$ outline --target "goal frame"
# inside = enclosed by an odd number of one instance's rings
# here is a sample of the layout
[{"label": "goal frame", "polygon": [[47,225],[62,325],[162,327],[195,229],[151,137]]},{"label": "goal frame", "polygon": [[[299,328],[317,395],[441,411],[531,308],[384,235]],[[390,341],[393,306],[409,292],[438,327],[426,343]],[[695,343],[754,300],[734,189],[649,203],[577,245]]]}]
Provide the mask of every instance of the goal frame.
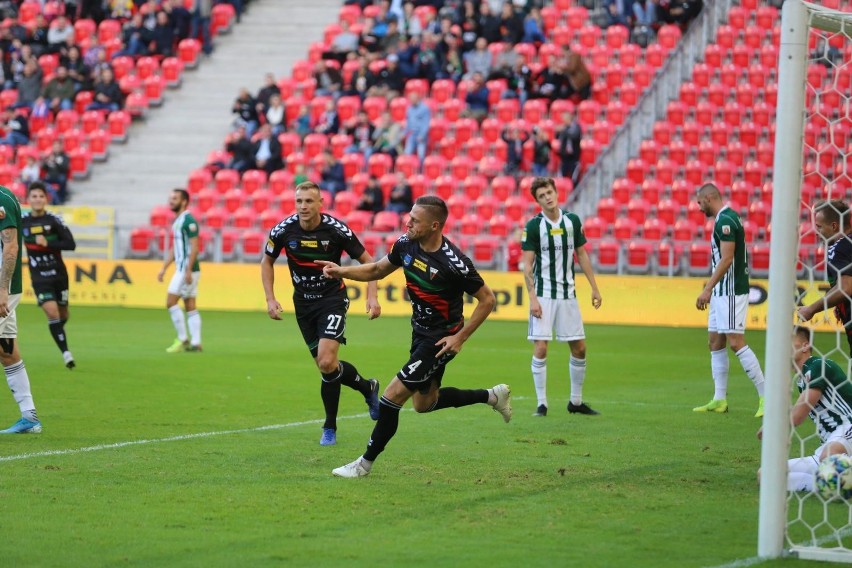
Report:
[{"label": "goal frame", "polygon": [[791,392],[790,371],[792,352],[790,334],[792,319],[795,309],[796,269],[805,121],[805,86],[808,61],[808,41],[810,29],[815,28],[834,34],[842,33],[852,40],[852,14],[844,14],[801,0],[785,0],[782,9],[778,75],[778,95],[773,173],[774,194],[771,212],[771,223],[776,229],[770,243],[770,256],[765,368],[766,372],[765,409],[761,455],[761,475],[759,505],[758,556],[764,558],[776,558],[786,554],[805,559],[842,562],[850,562],[852,551],[802,546],[784,550],[787,522],[787,460],[789,451],[791,426],[789,417]]}]

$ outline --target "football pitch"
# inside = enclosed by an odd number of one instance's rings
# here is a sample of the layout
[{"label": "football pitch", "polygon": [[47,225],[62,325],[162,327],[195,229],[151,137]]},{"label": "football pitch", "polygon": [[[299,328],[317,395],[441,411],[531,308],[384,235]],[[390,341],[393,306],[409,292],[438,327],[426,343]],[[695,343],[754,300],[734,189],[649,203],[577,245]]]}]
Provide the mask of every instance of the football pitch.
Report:
[{"label": "football pitch", "polygon": [[[346,480],[332,477],[331,470],[360,456],[373,426],[361,396],[343,387],[336,447],[318,446],[323,415],[317,373],[290,313],[279,323],[260,313],[209,312],[201,304],[205,352],[168,355],[163,351],[175,337],[166,310],[73,307],[67,330],[78,368],[67,372],[39,309],[29,304],[18,309],[21,348],[44,429],[41,435],[0,436],[0,510],[4,516],[0,566],[603,566],[826,566],[791,560],[759,563],[756,558],[759,457],[757,395],[732,355],[728,415],[701,415],[690,411],[713,395],[704,330],[588,326],[588,365],[584,399],[601,413],[600,417],[568,415],[568,348],[554,343],[548,358],[550,414],[537,419],[525,323],[486,322],[449,366],[443,384],[465,388],[489,387],[504,381],[512,385],[514,418],[508,425],[484,404],[420,415],[407,408],[401,415],[399,431],[366,479]],[[407,358],[410,330],[408,319],[384,317],[372,322],[353,314],[341,354],[365,375],[386,382]],[[6,388],[0,399],[2,428],[20,416]],[[764,333],[751,331],[749,342],[763,360]]]}]

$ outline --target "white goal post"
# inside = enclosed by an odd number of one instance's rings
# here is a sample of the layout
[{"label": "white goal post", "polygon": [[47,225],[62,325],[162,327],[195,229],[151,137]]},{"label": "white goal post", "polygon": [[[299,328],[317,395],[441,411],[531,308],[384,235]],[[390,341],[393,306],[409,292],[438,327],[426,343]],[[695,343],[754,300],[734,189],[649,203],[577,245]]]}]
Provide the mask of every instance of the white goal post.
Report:
[{"label": "white goal post", "polygon": [[[802,542],[789,535],[787,469],[791,436],[790,410],[791,392],[791,326],[796,306],[796,263],[802,259],[799,253],[799,234],[803,172],[803,154],[806,148],[805,124],[807,118],[806,93],[809,59],[809,37],[813,32],[833,37],[845,36],[845,41],[852,41],[852,15],[799,0],[786,0],[782,9],[778,75],[778,95],[773,174],[774,195],[771,213],[772,238],[770,244],[769,288],[765,362],[766,382],[759,508],[758,557],[773,558],[785,555],[825,561],[852,562],[852,550],[843,539],[851,531],[848,523],[834,541],[827,539],[833,546],[821,546],[813,529]],[[817,270],[809,270],[811,282],[822,281]],[[846,49],[844,65],[850,65]],[[837,532],[835,526],[828,523],[830,530]],[[840,148],[843,161],[846,148]],[[839,504],[823,504],[829,508]]]}]

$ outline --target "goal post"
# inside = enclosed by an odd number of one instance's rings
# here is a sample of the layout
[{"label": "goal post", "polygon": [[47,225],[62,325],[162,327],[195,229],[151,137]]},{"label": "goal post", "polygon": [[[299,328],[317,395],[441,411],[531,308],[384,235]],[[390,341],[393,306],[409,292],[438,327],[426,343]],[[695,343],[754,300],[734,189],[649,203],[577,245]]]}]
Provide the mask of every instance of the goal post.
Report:
[{"label": "goal post", "polygon": [[[814,269],[820,263],[819,252],[809,256],[801,254],[800,232],[801,212],[812,205],[813,195],[845,199],[845,193],[830,195],[836,179],[852,177],[846,153],[852,146],[837,148],[838,163],[829,163],[821,154],[826,144],[808,141],[806,126],[811,120],[808,98],[820,101],[819,85],[809,85],[809,67],[814,37],[823,40],[819,45],[828,45],[828,38],[852,42],[852,15],[799,0],[786,0],[782,8],[778,74],[778,93],[773,172],[773,198],[771,214],[772,237],[770,243],[769,287],[765,362],[766,382],[759,505],[758,557],[773,558],[787,554],[810,559],[852,563],[852,545],[847,537],[852,536],[852,516],[849,503],[814,503],[787,493],[787,458],[813,455],[813,435],[802,438],[790,425],[791,387],[791,326],[801,291],[797,292],[797,264],[807,264],[807,258],[812,259],[812,265],[803,267],[810,284],[807,293],[813,295],[823,281],[821,271]],[[835,325],[839,348],[829,352],[848,371],[850,367],[842,329]],[[814,135],[829,145],[834,143],[832,118],[819,116],[829,133],[821,132]],[[835,72],[830,65],[851,66],[849,42],[838,53],[842,61],[834,64],[826,58],[829,75]],[[844,113],[852,113],[849,86],[845,90],[832,86],[831,90],[838,91]],[[819,190],[803,196],[802,188],[806,179],[818,179]],[[803,156],[816,156],[817,168],[805,163]],[[836,120],[850,120],[849,114]],[[838,505],[847,509],[845,517]],[[795,442],[791,456],[791,438]]]}]

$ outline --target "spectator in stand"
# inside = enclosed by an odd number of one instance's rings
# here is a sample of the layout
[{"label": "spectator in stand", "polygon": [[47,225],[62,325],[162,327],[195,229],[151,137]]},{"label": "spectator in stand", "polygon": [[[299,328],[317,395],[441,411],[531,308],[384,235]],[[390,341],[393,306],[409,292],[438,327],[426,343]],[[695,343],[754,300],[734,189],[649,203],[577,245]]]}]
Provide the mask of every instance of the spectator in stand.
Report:
[{"label": "spectator in stand", "polygon": [[385,111],[380,117],[378,126],[373,132],[372,151],[389,155],[395,160],[402,150],[403,130],[402,126],[391,118],[389,112]]},{"label": "spectator in stand", "polygon": [[403,16],[400,25],[400,32],[406,37],[411,38],[415,38],[420,36],[422,32],[422,27],[420,19],[414,13],[415,4],[411,1],[406,1],[403,5]]},{"label": "spectator in stand", "polygon": [[500,27],[501,41],[514,45],[518,43],[523,39],[525,30],[525,23],[522,15],[517,12],[511,2],[504,2],[502,6],[502,12],[500,18]]},{"label": "spectator in stand", "polygon": [[458,7],[458,13],[456,18],[461,32],[462,46],[463,53],[466,53],[474,49],[478,37],[478,10],[473,0],[463,0],[462,4]]},{"label": "spectator in stand", "polygon": [[74,105],[75,87],[73,81],[68,75],[67,69],[60,64],[56,69],[55,75],[43,88],[41,92],[41,97],[45,99],[50,109],[55,113],[61,110],[73,109]]},{"label": "spectator in stand", "polygon": [[579,53],[572,51],[566,46],[566,60],[564,66],[564,72],[567,77],[567,88],[566,97],[583,100],[588,99],[591,95],[591,75],[588,69]]},{"label": "spectator in stand", "polygon": [[254,138],[253,146],[254,164],[255,168],[263,170],[268,174],[283,168],[282,153],[281,144],[273,134],[272,128],[269,124],[265,124],[259,128],[257,133]]},{"label": "spectator in stand", "polygon": [[321,171],[321,179],[319,186],[323,189],[330,192],[333,198],[336,193],[346,189],[346,183],[343,165],[338,161],[330,150],[325,150],[323,155],[325,163]]},{"label": "spectator in stand", "polygon": [[497,55],[494,61],[493,69],[491,75],[487,76],[489,80],[494,79],[509,79],[512,75],[517,65],[518,61],[522,61],[522,59],[515,51],[513,45],[509,43],[503,43],[501,51]]},{"label": "spectator in stand", "polygon": [[380,39],[380,47],[382,52],[387,53],[395,52],[402,44],[405,38],[400,32],[398,21],[394,16],[388,21],[387,33]]},{"label": "spectator in stand", "polygon": [[312,132],[311,125],[311,118],[309,108],[307,105],[301,105],[298,115],[293,120],[291,127],[291,129],[297,133],[302,139]]},{"label": "spectator in stand", "polygon": [[264,112],[269,108],[270,100],[273,95],[280,95],[280,89],[277,84],[273,73],[266,73],[264,80],[264,85],[258,92],[256,99],[257,103],[264,109],[260,112]]},{"label": "spectator in stand", "polygon": [[362,23],[362,30],[359,39],[359,46],[358,53],[363,56],[366,56],[373,60],[374,55],[381,53],[381,40],[374,32],[374,18],[366,17]]},{"label": "spectator in stand", "polygon": [[146,55],[148,51],[148,47],[151,37],[150,31],[144,27],[143,18],[140,13],[135,13],[131,20],[125,23],[122,33],[123,48],[115,56],[129,56],[133,57]]},{"label": "spectator in stand", "polygon": [[657,16],[659,21],[672,24],[677,24],[684,30],[687,24],[699,14],[703,6],[703,0],[658,0],[656,7]]},{"label": "spectator in stand", "polygon": [[66,44],[69,38],[74,38],[74,28],[65,16],[58,16],[51,25],[47,33],[48,51],[54,53],[58,53],[62,47]]},{"label": "spectator in stand", "polygon": [[416,92],[412,92],[409,97],[410,104],[406,112],[406,124],[404,135],[406,141],[405,148],[405,154],[417,154],[422,165],[425,158],[427,147],[429,130],[431,119],[431,113],[429,108],[422,99],[420,94]]},{"label": "spectator in stand", "polygon": [[266,122],[272,129],[272,134],[276,136],[286,130],[285,122],[286,116],[285,108],[282,102],[279,94],[274,94],[269,98],[268,107],[265,112]]},{"label": "spectator in stand", "polygon": [[329,67],[324,59],[319,59],[315,64],[313,77],[316,82],[316,87],[315,94],[318,96],[327,96],[338,97],[342,88],[343,80],[340,72],[335,67]]},{"label": "spectator in stand", "polygon": [[551,102],[560,98],[564,98],[565,86],[567,82],[567,78],[563,71],[564,61],[561,61],[554,56],[549,61],[547,66],[535,80],[531,96],[534,98],[540,98],[549,99]]},{"label": "spectator in stand", "polygon": [[549,165],[551,154],[551,140],[546,130],[536,127],[535,126],[534,131],[535,136],[534,141],[534,145],[532,171],[533,176],[538,177],[548,177],[549,171]]},{"label": "spectator in stand", "polygon": [[67,183],[70,170],[70,161],[69,156],[65,153],[63,143],[59,140],[54,140],[51,151],[45,158],[43,163],[44,173],[44,180],[49,186],[51,190],[52,200],[54,204],[61,204],[67,201],[68,195]]},{"label": "spectator in stand", "polygon": [[330,136],[338,133],[340,126],[339,116],[337,112],[334,100],[329,100],[326,104],[325,110],[323,112],[320,116],[314,129],[315,132]]},{"label": "spectator in stand", "polygon": [[460,40],[454,33],[444,34],[441,46],[441,54],[442,67],[436,76],[437,78],[450,79],[456,83],[460,80],[464,71],[463,56],[460,50]]},{"label": "spectator in stand", "polygon": [[241,174],[250,169],[253,169],[255,165],[254,161],[256,152],[252,140],[248,137],[247,130],[244,125],[239,125],[234,132],[232,132],[226,144],[226,149],[232,156],[228,168],[237,170]]},{"label": "spectator in stand", "polygon": [[413,195],[411,187],[407,182],[403,173],[397,173],[397,182],[390,192],[388,203],[386,209],[400,214],[408,213],[413,208]]},{"label": "spectator in stand", "polygon": [[464,54],[464,60],[466,72],[463,79],[470,79],[477,73],[488,78],[491,74],[493,59],[492,55],[488,49],[487,41],[482,37],[478,37],[476,41],[474,49]]},{"label": "spectator in stand", "polygon": [[489,111],[489,91],[481,74],[475,73],[472,79],[472,84],[465,98],[467,106],[464,113],[467,116],[475,118],[480,121],[486,117]]},{"label": "spectator in stand", "polygon": [[545,43],[546,39],[543,31],[544,27],[539,8],[533,6],[523,21],[523,35],[522,42],[527,43],[534,43],[538,44]]},{"label": "spectator in stand", "polygon": [[580,167],[580,160],[582,129],[576,117],[574,110],[563,113],[563,127],[559,133],[558,137],[559,143],[559,153],[561,164],[561,173],[562,177],[566,177],[571,179],[576,186],[579,179]]},{"label": "spectator in stand", "polygon": [[514,175],[519,173],[523,156],[523,151],[524,145],[530,138],[529,133],[519,128],[516,124],[512,124],[502,130],[501,137],[507,146],[507,160],[505,168],[506,175]]},{"label": "spectator in stand", "polygon": [[65,57],[60,58],[60,64],[66,68],[69,76],[73,83],[75,88],[75,93],[81,90],[91,90],[92,83],[89,76],[89,69],[86,65],[81,57],[79,47],[73,46],[68,51]]},{"label": "spectator in stand", "polygon": [[358,96],[362,101],[370,94],[370,90],[374,87],[376,77],[369,68],[367,58],[362,56],[358,58],[359,66],[352,74],[349,82],[342,91],[342,95],[349,96]]},{"label": "spectator in stand", "polygon": [[488,44],[500,42],[502,38],[501,27],[501,19],[493,13],[491,7],[487,1],[483,1],[480,5],[478,22],[479,26],[479,36],[485,38]]},{"label": "spectator in stand", "polygon": [[363,154],[365,159],[369,158],[373,151],[372,145],[375,128],[370,121],[366,111],[361,110],[351,122],[346,129],[347,134],[352,137],[353,143],[346,151],[351,153],[358,152]]},{"label": "spectator in stand", "polygon": [[378,5],[378,10],[374,19],[373,32],[378,38],[382,39],[387,35],[390,22],[395,19],[395,16],[391,16],[388,11],[388,3],[384,1],[380,2],[374,2],[374,5]]},{"label": "spectator in stand", "polygon": [[421,21],[422,25],[422,29],[421,36],[424,34],[437,34],[441,32],[440,23],[436,19],[435,14],[431,12],[425,12],[423,17]]},{"label": "spectator in stand", "polygon": [[5,137],[0,138],[0,145],[10,145],[14,147],[28,144],[30,135],[28,121],[26,113],[23,108],[14,108],[4,112],[4,119],[5,124],[4,129],[6,133]]},{"label": "spectator in stand", "polygon": [[33,182],[39,180],[41,176],[41,164],[34,155],[31,154],[26,156],[26,163],[22,169],[21,169],[19,174],[21,181],[28,185]]},{"label": "spectator in stand", "polygon": [[436,79],[438,74],[442,67],[441,55],[437,48],[437,40],[433,34],[424,31],[421,38],[421,42],[415,58],[416,77],[425,79],[431,83]]},{"label": "spectator in stand", "polygon": [[150,34],[149,53],[164,57],[169,57],[174,54],[175,36],[175,30],[165,10],[156,12],[156,24]]},{"label": "spectator in stand", "polygon": [[387,65],[379,71],[375,78],[375,83],[368,91],[369,96],[383,96],[390,100],[398,96],[403,92],[405,81],[402,71],[399,65],[399,58],[397,54],[392,53],[387,56]]},{"label": "spectator in stand", "polygon": [[630,27],[628,14],[632,14],[632,6],[628,9],[630,0],[606,0],[604,6],[605,14],[604,24],[602,27],[606,28],[615,25],[621,25],[626,27]]},{"label": "spectator in stand", "polygon": [[29,37],[26,42],[31,48],[34,55],[39,56],[49,51],[48,33],[49,31],[49,25],[43,14],[40,13],[36,15],[35,25]]},{"label": "spectator in stand", "polygon": [[295,167],[294,178],[293,182],[294,186],[298,186],[304,182],[309,181],[307,174],[306,176],[305,168],[304,164],[298,163]]},{"label": "spectator in stand", "polygon": [[209,55],[213,52],[213,46],[211,42],[211,28],[212,0],[195,0],[195,4],[191,14],[190,31],[189,33],[190,37],[195,38],[201,35],[202,39],[202,50],[204,54]]},{"label": "spectator in stand", "polygon": [[24,69],[26,62],[34,58],[30,45],[21,44],[20,40],[14,40],[9,49],[9,66],[11,74],[11,79],[16,86],[23,77]]},{"label": "spectator in stand", "polygon": [[12,78],[12,74],[5,56],[4,50],[0,49],[0,89],[13,89],[15,84]]},{"label": "spectator in stand", "polygon": [[17,86],[18,93],[17,102],[14,106],[32,108],[32,107],[41,94],[42,86],[42,71],[36,59],[32,58],[25,63],[22,77]]},{"label": "spectator in stand", "polygon": [[378,180],[375,176],[371,176],[356,206],[356,210],[367,211],[374,213],[381,212],[384,208],[384,196]]},{"label": "spectator in stand", "polygon": [[232,113],[237,115],[236,124],[245,127],[247,136],[251,138],[259,125],[259,120],[257,106],[257,102],[246,88],[242,88],[232,106]]},{"label": "spectator in stand", "polygon": [[532,78],[532,72],[529,66],[525,63],[523,59],[519,58],[516,63],[516,67],[507,81],[507,88],[503,94],[503,98],[518,98],[522,106],[530,96],[535,84]]},{"label": "spectator in stand", "polygon": [[636,26],[642,26],[651,27],[656,24],[657,20],[655,0],[634,0],[632,7],[633,20]]},{"label": "spectator in stand", "polygon": [[359,36],[351,31],[347,20],[340,21],[341,32],[336,36],[332,40],[329,51],[323,53],[322,57],[326,59],[335,59],[342,64],[348,59],[350,53],[354,53],[358,50],[359,42]]}]

